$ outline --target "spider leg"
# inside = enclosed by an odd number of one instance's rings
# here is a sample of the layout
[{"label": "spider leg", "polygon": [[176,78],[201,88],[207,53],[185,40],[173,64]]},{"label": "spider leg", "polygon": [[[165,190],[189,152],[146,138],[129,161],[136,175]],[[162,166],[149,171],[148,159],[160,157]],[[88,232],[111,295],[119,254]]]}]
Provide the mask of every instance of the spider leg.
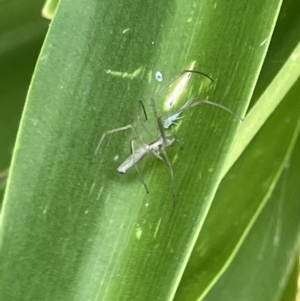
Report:
[{"label": "spider leg", "polygon": [[[144,178],[141,173],[138,167],[137,162],[141,159],[144,155],[143,156],[139,158],[139,160],[135,160],[135,156],[136,152],[134,146],[134,140],[135,142],[137,138],[135,138],[131,140],[131,151],[132,159],[132,163],[134,166],[139,176],[139,177],[145,188],[147,193],[149,194],[149,191],[146,183],[145,182]],[[145,154],[147,153],[146,151]]]},{"label": "spider leg", "polygon": [[[159,120],[155,103],[155,99],[166,89],[175,81],[181,76],[186,73],[194,73],[202,75],[213,81],[213,79],[208,75],[207,74],[200,71],[192,70],[183,70],[168,82],[164,85],[156,92],[152,95],[151,100],[151,104],[153,112],[153,114],[156,120],[157,120],[156,125],[158,131],[162,137],[163,138],[165,145],[166,143],[166,137],[163,125],[161,123]],[[176,114],[173,114],[169,116],[172,116]]]},{"label": "spider leg", "polygon": [[199,100],[195,101],[188,106],[187,106],[169,114],[162,116],[159,117],[160,124],[162,125],[162,121],[166,119],[170,118],[175,115],[179,114],[193,107],[203,104],[209,104],[215,106],[224,110],[228,112],[234,116],[235,118],[240,120],[243,121],[243,119],[242,117],[238,115],[230,109],[218,103],[205,99],[203,100]]},{"label": "spider leg", "polygon": [[165,148],[167,145],[166,140],[166,136],[163,129],[163,123],[162,121],[171,117],[179,114],[182,112],[198,105],[206,103],[207,104],[213,105],[222,109],[230,113],[236,118],[243,120],[240,116],[234,113],[233,111],[222,105],[208,100],[197,100],[189,105],[167,115],[158,117],[157,120],[157,124],[159,129],[162,134],[163,143],[163,147],[161,148],[161,152],[163,153],[165,160],[170,169],[172,184],[172,190],[174,206],[176,203],[176,196],[175,179],[173,167],[171,162],[165,150]]},{"label": "spider leg", "polygon": [[186,69],[182,71],[173,78],[163,86],[156,92],[154,93],[152,97],[155,98],[171,85],[174,82],[180,77],[184,74],[187,73],[194,73],[202,75],[206,77],[213,82],[214,81],[210,76],[203,72],[195,70],[188,70]]},{"label": "spider leg", "polygon": [[105,137],[108,135],[121,131],[129,129],[131,129],[134,133],[137,138],[141,144],[143,144],[135,128],[132,124],[130,124],[128,125],[114,129],[104,132],[100,139],[100,140],[94,153],[94,157],[96,156]]},{"label": "spider leg", "polygon": [[172,192],[173,204],[175,207],[176,203],[176,193],[175,182],[175,178],[173,166],[164,148],[161,149],[161,150],[165,158],[165,162],[166,162],[170,170],[172,186]]},{"label": "spider leg", "polygon": [[153,151],[152,154],[154,155],[159,159],[167,164],[163,157],[158,153],[160,152]]}]

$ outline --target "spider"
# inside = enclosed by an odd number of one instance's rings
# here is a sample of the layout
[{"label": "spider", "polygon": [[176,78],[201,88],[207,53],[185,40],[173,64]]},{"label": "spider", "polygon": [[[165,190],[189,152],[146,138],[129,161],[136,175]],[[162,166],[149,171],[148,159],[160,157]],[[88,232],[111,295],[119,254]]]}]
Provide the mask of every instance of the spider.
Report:
[{"label": "spider", "polygon": [[[130,129],[132,130],[135,136],[131,141],[130,145],[131,151],[130,156],[116,169],[120,173],[126,173],[127,170],[134,166],[139,176],[139,177],[145,188],[147,193],[149,193],[148,187],[138,167],[137,163],[144,157],[149,154],[153,154],[158,158],[166,163],[170,170],[172,185],[172,192],[174,203],[176,202],[175,181],[173,166],[165,149],[174,143],[175,138],[166,134],[165,129],[167,129],[179,119],[182,112],[196,106],[206,103],[221,108],[241,120],[243,119],[237,115],[230,109],[218,103],[206,99],[202,99],[193,101],[190,98],[180,109],[162,116],[158,116],[155,99],[181,76],[188,73],[190,74],[194,73],[199,74],[207,78],[213,82],[213,79],[208,75],[200,71],[186,69],[182,71],[173,78],[152,95],[150,101],[155,122],[158,134],[155,139],[149,142],[143,141],[137,131],[136,127],[132,124],[127,125],[106,131],[102,134],[94,154],[96,156],[101,146],[103,141],[106,136],[114,133]],[[146,111],[142,101],[140,99],[139,104],[144,115],[146,121],[148,119]],[[139,116],[138,119],[145,131],[149,133],[149,131],[142,121],[141,121]],[[137,141],[140,146],[141,147],[135,148],[135,144]]]}]

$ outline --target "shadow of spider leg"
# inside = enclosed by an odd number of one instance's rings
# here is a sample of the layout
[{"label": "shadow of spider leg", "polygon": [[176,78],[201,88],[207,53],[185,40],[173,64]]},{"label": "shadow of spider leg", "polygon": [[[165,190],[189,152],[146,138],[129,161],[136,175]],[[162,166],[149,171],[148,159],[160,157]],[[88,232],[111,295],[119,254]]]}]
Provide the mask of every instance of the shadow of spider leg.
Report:
[{"label": "shadow of spider leg", "polygon": [[143,112],[145,119],[146,120],[141,120],[140,116],[139,114],[137,119],[140,124],[143,128],[144,130],[147,134],[150,140],[153,139],[153,136],[148,129],[145,124],[145,121],[148,121],[147,113],[143,102],[142,100],[139,100],[139,107],[141,112]]}]

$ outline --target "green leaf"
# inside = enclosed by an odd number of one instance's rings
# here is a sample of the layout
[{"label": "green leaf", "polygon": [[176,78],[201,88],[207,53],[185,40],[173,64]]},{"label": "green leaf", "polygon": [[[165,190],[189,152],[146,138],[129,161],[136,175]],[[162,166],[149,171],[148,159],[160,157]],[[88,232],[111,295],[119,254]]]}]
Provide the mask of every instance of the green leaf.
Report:
[{"label": "green leaf", "polygon": [[59,4],[60,0],[47,0],[43,8],[42,13],[45,18],[53,20],[52,19],[54,18],[55,14],[56,11]]},{"label": "green leaf", "polygon": [[[277,300],[283,289],[281,283],[285,283],[297,255],[298,236],[300,227],[298,216],[300,209],[298,198],[300,191],[295,182],[295,174],[299,167],[299,158],[300,104],[296,97],[300,90],[300,81],[298,81],[286,98],[272,115],[246,150],[221,183],[211,208],[197,242],[177,293],[177,300],[215,300],[215,294],[219,294],[222,300],[253,300],[254,294],[258,300]],[[243,285],[236,285],[241,279],[245,281]],[[223,286],[230,288],[227,293]],[[259,268],[259,275],[250,275],[256,273]],[[250,284],[245,280],[251,278]],[[276,271],[272,270],[276,265]],[[295,145],[297,138],[299,142]]]},{"label": "green leaf", "polygon": [[[155,121],[151,113],[150,97],[162,85],[156,81],[154,74],[159,70],[163,75],[164,83],[195,62],[195,69],[209,74],[215,81],[210,87],[199,77],[193,75],[186,93],[193,96],[195,90],[202,88],[197,97],[211,99],[242,115],[250,101],[273,31],[281,1],[241,1],[233,3],[198,3],[182,1],[150,2],[90,1],[84,5],[80,1],[61,0],[46,39],[33,76],[22,118],[14,152],[1,218],[0,293],[12,300],[172,300],[222,177],[222,170],[239,124],[230,114],[211,106],[199,106],[184,112],[182,120],[176,130],[176,136],[185,143],[182,151],[176,143],[167,150],[174,167],[177,205],[173,207],[170,169],[154,156],[145,158],[139,166],[151,193],[147,194],[134,169],[125,175],[117,175],[116,168],[130,154],[129,143],[134,136],[130,131],[117,133],[106,138],[95,161],[93,155],[102,134],[108,130],[134,123],[139,112],[138,100],[143,99],[150,119],[144,124],[154,131]],[[157,99],[157,105],[161,108],[165,93]]]},{"label": "green leaf", "polygon": [[[224,275],[217,284],[212,289],[204,300],[215,300],[217,294],[220,298],[220,291],[224,291],[223,300],[231,300],[234,298],[241,300],[253,300],[253,296],[260,300],[280,300],[282,294],[299,255],[299,232],[300,228],[299,217],[300,208],[299,199],[300,190],[297,179],[300,166],[299,154],[300,146],[299,132],[300,128],[299,107],[299,103],[295,104],[295,91],[290,92],[288,104],[294,103],[294,108],[298,110],[297,124],[293,136],[282,165],[283,170],[277,174],[279,180],[272,181],[268,192],[261,204],[262,210],[256,214],[257,219],[251,230],[248,234],[246,240]],[[291,109],[289,114],[283,113],[292,122],[294,113]],[[300,86],[300,82],[298,82],[296,91],[298,96]],[[262,183],[261,187],[266,186],[266,183]],[[247,270],[247,273],[240,272]],[[248,204],[250,208],[253,204]]]},{"label": "green leaf", "polygon": [[[288,211],[280,216],[276,216],[276,224],[282,225],[285,219],[289,220],[288,240],[280,239],[277,246],[273,246],[271,238],[268,245],[264,237],[269,228],[255,230],[257,219],[264,219],[262,210],[271,200],[270,194],[276,187],[280,188],[280,182],[278,178],[283,172],[284,163],[291,155],[287,152],[296,125],[299,119],[299,109],[298,98],[300,86],[298,80],[284,101],[276,111],[254,140],[226,176],[221,184],[197,242],[177,293],[176,300],[189,299],[206,300],[205,295],[210,296],[210,291],[218,292],[219,298],[226,300],[226,292],[233,283],[238,283],[244,274],[247,278],[242,285],[229,289],[237,294],[236,287],[241,291],[247,291],[248,296],[244,300],[278,300],[284,285],[288,280],[290,268],[297,256],[294,249],[299,231],[299,224],[297,220],[293,220]],[[260,91],[261,96],[239,129],[227,167],[231,165],[238,156],[232,155],[239,147],[242,152],[250,139],[260,129],[261,121],[267,118],[289,90],[297,78],[299,58],[298,52],[299,30],[298,18],[293,15],[299,5],[299,3],[285,3],[277,25],[263,70],[256,88],[267,87],[265,92]],[[277,252],[272,264],[277,267],[276,272],[261,262],[255,264],[256,254],[249,254],[242,259],[253,264],[244,268],[238,265],[239,273],[234,279],[229,272],[240,249],[249,244],[249,232],[261,237],[262,243],[271,252]],[[288,190],[281,194],[287,204],[286,208],[299,213],[296,202],[297,198],[297,191],[292,199]],[[269,71],[274,70],[274,62],[284,62],[286,58],[286,63],[281,67],[276,76]],[[252,278],[248,276],[259,268],[262,279],[256,275]],[[297,158],[299,151],[295,146],[293,157]],[[229,295],[228,300],[245,298]],[[219,281],[227,284],[226,288],[219,286]],[[292,170],[297,170],[297,164],[294,159],[294,165]],[[293,182],[292,188],[297,190],[297,184]],[[254,246],[259,250],[260,244]],[[266,82],[274,77],[268,84]],[[295,296],[295,291],[290,294]],[[260,94],[256,91],[255,95]]]},{"label": "green leaf", "polygon": [[282,296],[280,300],[283,301],[292,301],[297,300],[297,289],[298,285],[297,284],[299,272],[299,260],[300,259],[296,260],[287,283]]},{"label": "green leaf", "polygon": [[300,55],[300,44],[298,44],[287,60],[285,64],[261,96],[258,103],[255,104],[248,114],[245,120],[238,130],[235,141],[223,171],[223,174],[227,174],[226,173],[237,159],[260,129],[261,127],[273,112],[284,97],[289,91],[299,77],[300,73],[300,61],[298,58]]}]

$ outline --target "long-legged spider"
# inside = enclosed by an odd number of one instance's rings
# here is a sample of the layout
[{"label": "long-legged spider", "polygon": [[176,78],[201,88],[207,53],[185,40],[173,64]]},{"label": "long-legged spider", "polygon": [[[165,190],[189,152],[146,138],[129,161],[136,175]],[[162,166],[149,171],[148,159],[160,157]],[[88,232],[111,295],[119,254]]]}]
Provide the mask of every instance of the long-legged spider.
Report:
[{"label": "long-legged spider", "polygon": [[[164,85],[156,92],[151,96],[151,104],[157,130],[159,133],[154,140],[146,143],[142,140],[136,128],[132,123],[125,126],[106,131],[102,134],[94,155],[96,156],[101,146],[103,141],[106,136],[114,133],[130,129],[132,130],[135,136],[131,141],[130,145],[131,151],[130,156],[117,168],[117,172],[124,173],[133,166],[135,167],[140,179],[148,194],[149,190],[139,169],[137,164],[142,158],[148,154],[152,154],[166,163],[170,170],[172,185],[172,192],[174,203],[176,199],[175,186],[175,179],[173,166],[166,152],[166,148],[174,143],[175,139],[171,136],[166,134],[165,131],[167,128],[178,120],[181,113],[193,107],[206,103],[220,108],[232,114],[237,118],[243,120],[241,118],[228,108],[218,103],[206,99],[196,100],[194,101],[188,100],[184,106],[174,112],[169,113],[165,115],[158,116],[155,100],[158,96],[180,77],[186,73],[195,73],[207,77],[209,80],[214,81],[211,77],[205,73],[194,70],[183,70],[177,75]],[[146,120],[148,120],[146,110],[141,100],[139,103]],[[148,129],[138,116],[138,119],[145,130],[149,134]],[[140,147],[136,148],[135,144],[137,141]]]}]

